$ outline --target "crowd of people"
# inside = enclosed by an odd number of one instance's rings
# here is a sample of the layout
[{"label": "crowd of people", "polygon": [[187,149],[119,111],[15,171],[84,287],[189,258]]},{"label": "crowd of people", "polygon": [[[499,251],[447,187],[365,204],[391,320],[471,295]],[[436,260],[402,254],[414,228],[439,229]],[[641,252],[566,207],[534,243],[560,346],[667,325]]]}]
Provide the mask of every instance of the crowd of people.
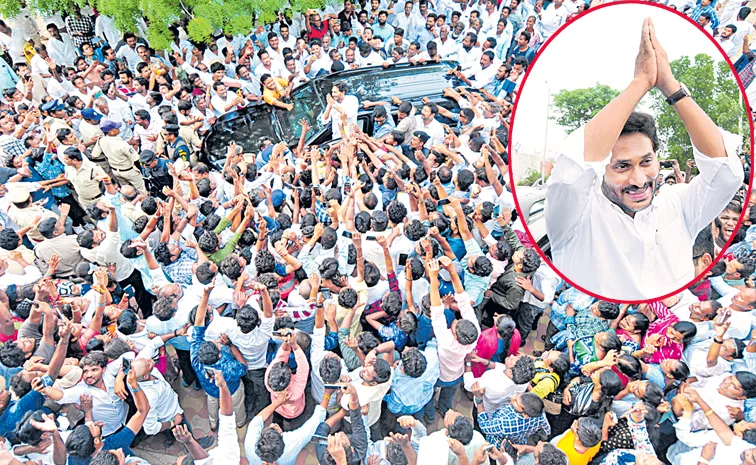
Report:
[{"label": "crowd of people", "polygon": [[[582,1],[428,1],[359,4],[348,0],[259,27],[247,37],[222,34],[205,44],[189,42],[177,24],[170,50],[155,52],[143,37],[116,30],[112,19],[83,9],[65,17],[44,18],[42,32],[27,13],[1,22],[0,213],[0,463],[147,464],[132,448],[148,437],[159,435],[167,449],[177,441],[184,447],[175,463],[292,465],[306,448],[324,465],[529,464],[756,464],[755,304],[756,197],[746,198],[745,188],[696,241],[693,258],[697,274],[709,268],[719,251],[730,245],[726,255],[692,287],[671,298],[635,306],[599,301],[565,284],[536,251],[514,210],[506,150],[512,100],[538,49],[563,23],[586,8]],[[461,82],[443,93],[460,108],[454,112],[431,101],[362,102],[341,82],[332,87],[322,119],[333,127],[334,142],[325,147],[306,145],[307,119],[296,147],[268,141],[252,154],[231,141],[222,167],[200,160],[202,139],[219,116],[251,104],[291,109],[290,89],[310,79],[351,68],[437,61],[456,60],[449,79]],[[204,392],[211,433],[198,438],[180,404],[190,390]],[[375,126],[369,135],[354,125],[359,108],[372,108]],[[668,184],[688,182],[696,170],[690,166],[658,183],[660,196]],[[541,338],[548,350],[524,354],[526,343]],[[460,408],[457,395],[471,399],[472,410]]]}]

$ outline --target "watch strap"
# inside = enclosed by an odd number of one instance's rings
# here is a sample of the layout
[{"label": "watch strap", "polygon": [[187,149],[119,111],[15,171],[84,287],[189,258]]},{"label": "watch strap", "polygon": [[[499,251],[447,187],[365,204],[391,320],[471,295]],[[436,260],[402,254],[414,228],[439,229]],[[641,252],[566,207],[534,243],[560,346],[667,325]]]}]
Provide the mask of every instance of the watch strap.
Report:
[{"label": "watch strap", "polygon": [[691,95],[685,87],[681,85],[681,88],[676,92],[671,95],[666,99],[666,104],[673,105],[682,99]]}]

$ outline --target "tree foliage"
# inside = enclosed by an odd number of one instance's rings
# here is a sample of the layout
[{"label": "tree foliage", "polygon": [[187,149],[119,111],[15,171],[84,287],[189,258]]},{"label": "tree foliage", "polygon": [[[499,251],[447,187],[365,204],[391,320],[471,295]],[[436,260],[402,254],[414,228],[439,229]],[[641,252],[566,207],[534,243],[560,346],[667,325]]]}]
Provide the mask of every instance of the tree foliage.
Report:
[{"label": "tree foliage", "polygon": [[558,124],[566,129],[568,133],[573,131],[585,124],[613,99],[619,94],[619,91],[608,86],[598,83],[590,88],[577,89],[573,90],[560,90],[553,98],[553,103],[559,114],[551,118],[556,120]]},{"label": "tree foliage", "polygon": [[[45,15],[72,13],[78,7],[89,5],[96,8],[98,12],[112,18],[119,29],[125,32],[137,32],[139,21],[144,17],[148,25],[146,38],[152,47],[158,50],[169,48],[172,37],[167,28],[178,20],[188,20],[187,33],[190,39],[196,42],[208,42],[215,31],[221,29],[234,35],[245,35],[250,33],[255,25],[259,26],[275,22],[282,13],[290,19],[292,12],[303,12],[310,8],[320,9],[325,6],[327,0],[27,0],[26,4],[30,11]],[[0,0],[0,17],[11,18],[17,15],[23,7],[23,0]]]},{"label": "tree foliage", "polygon": [[[686,56],[670,62],[673,75],[688,87],[694,100],[712,119],[720,127],[734,134],[744,132],[743,141],[747,141],[748,125],[739,90],[729,65],[724,61],[715,62],[711,56],[704,54],[699,54],[692,58]],[[653,100],[652,107],[656,115],[659,136],[665,153],[668,157],[677,159],[682,167],[685,160],[692,157],[692,148],[689,135],[673,107],[667,104],[664,97],[657,89],[651,95]]]}]

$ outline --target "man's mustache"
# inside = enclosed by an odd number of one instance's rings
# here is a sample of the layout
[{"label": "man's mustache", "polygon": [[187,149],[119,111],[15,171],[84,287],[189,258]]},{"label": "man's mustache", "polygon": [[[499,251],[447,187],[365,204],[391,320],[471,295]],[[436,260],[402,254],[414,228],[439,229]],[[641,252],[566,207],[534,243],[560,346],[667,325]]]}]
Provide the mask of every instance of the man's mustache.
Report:
[{"label": "man's mustache", "polygon": [[629,186],[624,188],[620,191],[624,194],[630,194],[641,191],[646,190],[644,189],[653,187],[653,181],[649,181],[644,184],[644,185],[640,187],[636,186]]}]

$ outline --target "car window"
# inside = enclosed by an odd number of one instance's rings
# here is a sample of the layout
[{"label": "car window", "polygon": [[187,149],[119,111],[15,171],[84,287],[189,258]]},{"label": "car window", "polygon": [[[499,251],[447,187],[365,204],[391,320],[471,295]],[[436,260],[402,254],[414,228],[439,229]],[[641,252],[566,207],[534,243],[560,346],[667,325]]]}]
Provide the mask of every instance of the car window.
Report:
[{"label": "car window", "polygon": [[528,223],[532,223],[544,214],[545,199],[540,199],[542,200],[537,201],[531,205],[528,216]]},{"label": "car window", "polygon": [[285,140],[291,143],[299,139],[301,132],[300,120],[304,118],[308,120],[312,129],[308,133],[308,138],[322,130],[323,124],[319,121],[319,117],[325,109],[315,92],[315,88],[311,85],[299,87],[290,101],[295,105],[292,111],[288,111],[278,108],[274,110],[279,121],[283,135]]},{"label": "car window", "polygon": [[225,157],[228,144],[233,140],[242,146],[245,152],[258,152],[263,138],[268,138],[277,143],[279,140],[275,133],[272,124],[254,124],[256,120],[270,120],[270,115],[266,110],[254,111],[237,118],[232,118],[217,124],[213,127],[213,133],[206,139],[206,145],[211,159],[216,160]]}]

